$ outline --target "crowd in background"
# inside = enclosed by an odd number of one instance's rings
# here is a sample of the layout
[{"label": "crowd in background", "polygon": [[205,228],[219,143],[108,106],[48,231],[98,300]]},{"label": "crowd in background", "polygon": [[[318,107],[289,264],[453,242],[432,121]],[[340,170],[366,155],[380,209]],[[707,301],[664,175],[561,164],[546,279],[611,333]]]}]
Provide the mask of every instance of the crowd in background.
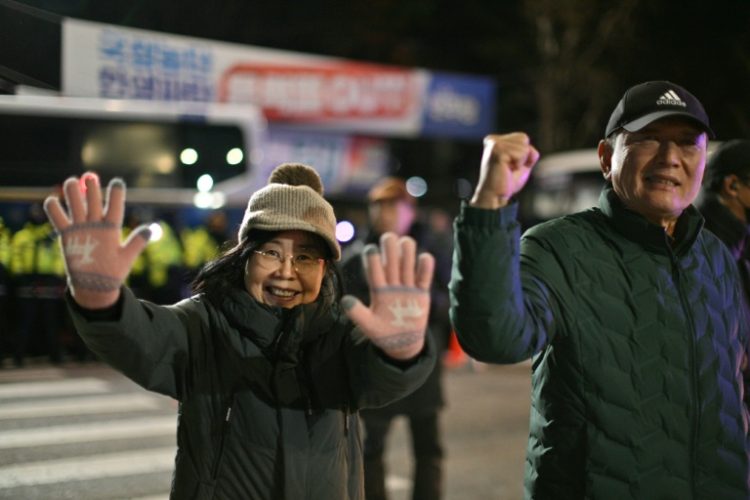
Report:
[{"label": "crowd in background", "polygon": [[[26,213],[21,223],[14,227],[0,215],[0,367],[10,360],[15,367],[23,367],[30,357],[45,357],[54,365],[69,359],[86,361],[90,355],[73,330],[63,302],[66,282],[64,266],[57,236],[38,202],[23,208]],[[162,304],[175,302],[187,295],[190,281],[203,264],[217,255],[221,245],[230,238],[230,229],[226,212],[220,211],[210,212],[198,225],[178,224],[169,221],[169,214],[152,219],[153,211],[135,209],[126,215],[123,238],[139,224],[153,221],[159,225],[161,236],[150,243],[135,263],[128,283],[140,297]]]},{"label": "crowd in background", "polygon": [[[82,362],[91,359],[91,355],[75,333],[63,303],[65,288],[64,267],[57,236],[44,214],[40,203],[0,204],[0,367],[24,367],[31,358],[40,358],[55,364],[70,360]],[[160,225],[161,238],[150,243],[134,264],[127,283],[139,297],[161,304],[173,303],[189,295],[189,283],[203,264],[215,257],[221,245],[230,240],[236,231],[237,217],[233,210],[193,211],[179,207],[159,210],[143,205],[134,207],[126,214],[123,239],[139,224],[155,222]],[[421,216],[436,238],[450,242],[450,216],[442,211],[425,209]]]}]

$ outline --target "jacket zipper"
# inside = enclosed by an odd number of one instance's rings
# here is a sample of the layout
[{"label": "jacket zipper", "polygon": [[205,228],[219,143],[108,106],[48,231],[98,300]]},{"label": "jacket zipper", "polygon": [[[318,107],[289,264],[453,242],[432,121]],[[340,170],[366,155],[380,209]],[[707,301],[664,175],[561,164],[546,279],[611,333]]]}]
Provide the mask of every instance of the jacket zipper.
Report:
[{"label": "jacket zipper", "polygon": [[306,405],[306,414],[308,417],[312,416],[314,412],[313,411],[312,403],[310,398],[309,395],[305,395]]},{"label": "jacket zipper", "polygon": [[695,495],[696,469],[696,454],[700,416],[699,409],[699,404],[696,344],[695,340],[696,332],[695,323],[690,305],[688,300],[684,293],[681,281],[681,269],[677,260],[668,241],[667,246],[672,266],[672,274],[680,299],[681,305],[686,315],[690,329],[689,333],[690,351],[690,379],[692,398],[692,411],[693,417],[691,420],[692,426],[690,440],[690,478],[691,490]]},{"label": "jacket zipper", "polygon": [[[273,346],[275,356],[278,358],[280,350],[282,346],[282,341],[288,332],[284,328],[275,339],[274,348]],[[306,393],[304,396],[305,398],[305,413],[308,417],[313,415],[313,407],[310,395]],[[276,388],[274,386],[274,391],[277,392]]]},{"label": "jacket zipper", "polygon": [[230,427],[230,423],[234,401],[234,395],[233,395],[228,406],[221,424],[221,432],[219,440],[219,445],[216,457],[212,471],[212,478],[214,481],[217,477],[219,469],[223,456],[225,441]]}]

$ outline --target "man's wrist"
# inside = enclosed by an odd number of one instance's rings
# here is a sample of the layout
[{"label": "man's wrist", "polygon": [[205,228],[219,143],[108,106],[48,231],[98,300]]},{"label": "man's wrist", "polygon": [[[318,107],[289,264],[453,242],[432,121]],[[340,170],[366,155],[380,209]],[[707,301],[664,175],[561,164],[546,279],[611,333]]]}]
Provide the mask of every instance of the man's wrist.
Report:
[{"label": "man's wrist", "polygon": [[492,193],[475,193],[473,197],[469,201],[469,205],[475,208],[494,210],[500,209],[508,205],[510,198],[502,197]]}]

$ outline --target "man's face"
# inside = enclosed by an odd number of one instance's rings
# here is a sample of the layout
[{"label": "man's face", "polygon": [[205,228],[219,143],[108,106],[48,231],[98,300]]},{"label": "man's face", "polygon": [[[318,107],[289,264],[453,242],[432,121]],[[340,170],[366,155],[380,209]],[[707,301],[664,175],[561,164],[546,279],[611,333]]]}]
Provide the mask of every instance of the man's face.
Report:
[{"label": "man's face", "polygon": [[611,180],[614,190],[626,207],[642,215],[651,222],[666,228],[671,233],[677,218],[694,200],[699,192],[705,166],[707,137],[705,132],[688,121],[677,118],[665,118],[654,122],[637,132],[623,131],[616,136],[613,145],[603,141],[599,145],[599,153],[602,170],[606,179]]},{"label": "man's face", "polygon": [[369,203],[369,214],[372,226],[376,233],[381,234],[389,231],[394,232],[400,236],[405,235],[408,233],[415,218],[415,208],[412,203],[401,199],[392,198]]}]

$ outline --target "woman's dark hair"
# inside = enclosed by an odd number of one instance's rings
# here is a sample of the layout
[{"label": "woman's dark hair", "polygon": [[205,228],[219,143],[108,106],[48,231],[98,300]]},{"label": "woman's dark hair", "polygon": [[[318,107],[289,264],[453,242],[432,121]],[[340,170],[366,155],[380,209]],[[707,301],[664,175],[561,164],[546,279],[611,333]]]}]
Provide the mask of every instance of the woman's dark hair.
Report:
[{"label": "woman's dark hair", "polygon": [[[254,251],[273,238],[280,231],[267,231],[251,229],[244,240],[226,249],[215,259],[206,264],[199,272],[192,282],[191,287],[193,292],[206,294],[210,297],[216,297],[230,288],[244,289],[245,264]],[[319,240],[321,250],[323,250],[327,264],[319,296],[316,300],[322,307],[328,307],[339,302],[343,294],[342,279],[337,266],[333,264],[329,247],[318,235],[312,235]]]}]

